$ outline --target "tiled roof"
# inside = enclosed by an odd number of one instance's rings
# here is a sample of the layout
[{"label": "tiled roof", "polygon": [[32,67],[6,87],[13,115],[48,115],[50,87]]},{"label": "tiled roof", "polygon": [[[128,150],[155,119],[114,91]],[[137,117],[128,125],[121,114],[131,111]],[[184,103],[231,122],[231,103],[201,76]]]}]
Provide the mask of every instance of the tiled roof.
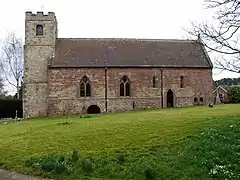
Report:
[{"label": "tiled roof", "polygon": [[87,38],[71,39],[58,38],[56,44],[56,54],[51,63],[51,67],[125,67],[170,67],[213,67],[204,49],[198,41],[184,40],[165,40],[131,39],[112,39],[104,38],[100,39],[94,38],[87,39]]}]

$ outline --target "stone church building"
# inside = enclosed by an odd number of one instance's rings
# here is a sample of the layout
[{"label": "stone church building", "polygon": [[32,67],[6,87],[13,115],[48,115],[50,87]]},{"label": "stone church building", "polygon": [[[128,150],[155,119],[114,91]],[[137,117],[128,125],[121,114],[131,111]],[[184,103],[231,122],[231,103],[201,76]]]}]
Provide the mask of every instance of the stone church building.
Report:
[{"label": "stone church building", "polygon": [[177,40],[114,38],[58,38],[58,31],[56,15],[52,12],[46,14],[38,11],[35,15],[31,12],[25,12],[25,36],[24,59],[24,97],[23,105],[24,117],[28,118],[33,117],[59,115],[68,112],[72,114],[93,113],[112,112],[139,109],[148,108],[159,108],[168,107],[191,106],[197,104],[206,104],[212,101],[212,94],[213,90],[212,83],[212,63],[201,43],[201,39],[195,40]]}]

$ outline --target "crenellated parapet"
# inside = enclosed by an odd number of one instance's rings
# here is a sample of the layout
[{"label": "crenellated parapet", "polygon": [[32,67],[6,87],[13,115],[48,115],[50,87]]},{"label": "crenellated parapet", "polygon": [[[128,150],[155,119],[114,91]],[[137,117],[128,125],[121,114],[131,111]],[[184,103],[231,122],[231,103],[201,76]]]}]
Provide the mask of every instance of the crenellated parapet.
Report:
[{"label": "crenellated parapet", "polygon": [[35,14],[30,11],[27,11],[25,14],[26,20],[29,21],[57,21],[56,17],[54,12],[49,12],[46,14],[42,13],[44,12],[39,12],[35,13]]}]

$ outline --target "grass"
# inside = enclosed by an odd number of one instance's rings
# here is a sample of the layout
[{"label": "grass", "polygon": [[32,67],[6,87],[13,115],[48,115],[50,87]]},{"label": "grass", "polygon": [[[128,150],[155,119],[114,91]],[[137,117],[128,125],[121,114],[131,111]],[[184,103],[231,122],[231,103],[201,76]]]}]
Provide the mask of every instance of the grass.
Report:
[{"label": "grass", "polygon": [[[240,179],[240,105],[234,104],[218,105],[211,108],[206,106],[153,110],[144,110],[124,113],[106,114],[89,118],[81,118],[78,116],[73,116],[69,118],[69,123],[64,124],[66,118],[62,117],[34,119],[15,122],[0,123],[0,166],[7,169],[15,170],[19,172],[52,177],[65,180],[72,179],[133,179],[181,179],[185,180],[190,179]],[[71,173],[65,174],[47,173],[35,168],[27,166],[25,163],[32,157],[40,158],[51,155],[63,155],[68,158],[75,149],[80,153],[80,159],[72,168]],[[86,174],[82,164],[87,159],[91,163],[92,171]],[[119,164],[119,156],[123,159]]]}]

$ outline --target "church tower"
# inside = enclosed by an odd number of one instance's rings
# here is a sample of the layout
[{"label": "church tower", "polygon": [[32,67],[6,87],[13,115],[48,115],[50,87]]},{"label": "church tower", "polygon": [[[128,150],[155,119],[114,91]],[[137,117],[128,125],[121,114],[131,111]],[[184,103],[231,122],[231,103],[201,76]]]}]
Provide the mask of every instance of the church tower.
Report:
[{"label": "church tower", "polygon": [[37,14],[33,14],[32,12],[25,12],[25,34],[24,57],[24,85],[23,106],[23,110],[24,118],[29,118],[33,117],[46,116],[48,107],[47,103],[48,89],[48,64],[50,60],[54,57],[55,51],[55,44],[57,37],[57,21],[54,13],[49,11],[46,15],[41,12],[37,12]]}]

